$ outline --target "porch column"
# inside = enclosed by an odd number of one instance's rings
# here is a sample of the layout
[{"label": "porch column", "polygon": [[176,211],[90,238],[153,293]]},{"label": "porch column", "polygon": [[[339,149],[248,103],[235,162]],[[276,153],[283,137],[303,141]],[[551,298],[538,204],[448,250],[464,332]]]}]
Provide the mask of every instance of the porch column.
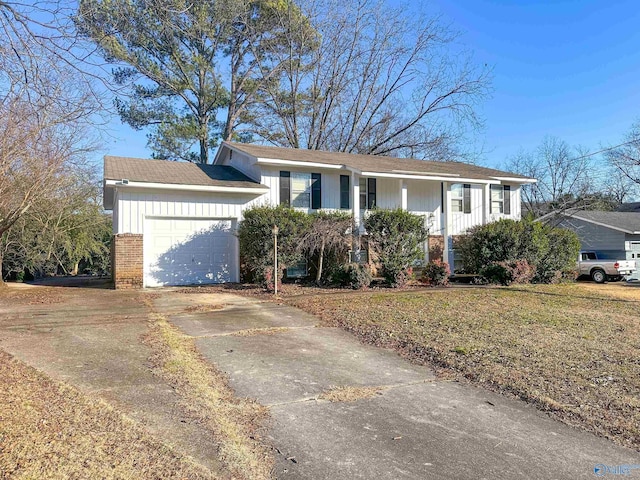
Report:
[{"label": "porch column", "polygon": [[407,181],[405,180],[400,180],[401,198],[401,209],[407,211],[408,209],[408,190]]},{"label": "porch column", "polygon": [[359,236],[360,230],[360,202],[359,179],[353,171],[351,175],[352,195],[351,203],[352,207],[354,224],[356,229],[357,230],[353,233]]},{"label": "porch column", "polygon": [[450,259],[450,255],[452,244],[452,240],[450,236],[452,227],[451,222],[451,214],[450,210],[451,200],[451,191],[449,182],[442,182],[443,194],[441,197],[441,211],[444,212],[442,216],[443,242],[444,243],[443,260],[451,265]]},{"label": "porch column", "polygon": [[483,187],[483,224],[489,223],[490,219],[490,204],[491,200],[490,193],[490,185],[486,183]]}]

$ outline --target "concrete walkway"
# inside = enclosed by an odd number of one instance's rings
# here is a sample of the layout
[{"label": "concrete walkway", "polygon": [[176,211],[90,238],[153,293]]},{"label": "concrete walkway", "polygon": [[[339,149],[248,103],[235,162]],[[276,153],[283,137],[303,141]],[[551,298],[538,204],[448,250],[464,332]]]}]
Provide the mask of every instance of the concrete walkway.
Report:
[{"label": "concrete walkway", "polygon": [[[153,435],[216,471],[216,454],[211,436],[178,407],[180,399],[170,387],[150,372],[149,350],[140,340],[148,329],[148,316],[138,297],[149,293],[158,311],[168,316],[184,333],[193,336],[202,354],[227,373],[238,395],[251,397],[270,407],[272,419],[268,430],[277,454],[276,478],[287,479],[489,479],[538,478],[543,479],[594,478],[595,465],[640,465],[640,454],[551,420],[527,405],[471,386],[437,380],[430,369],[410,364],[392,352],[363,345],[341,329],[316,327],[317,319],[296,309],[228,294],[197,294],[168,289],[136,293],[87,288],[56,287],[46,300],[3,305],[0,298],[0,347],[31,365],[90,394],[100,396],[146,426]],[[338,386],[384,387],[376,396],[349,403],[334,403],[316,399],[321,393]],[[212,305],[223,308],[195,313]],[[630,474],[640,477],[640,470],[632,470]]]},{"label": "concrete walkway", "polygon": [[[316,318],[294,308],[230,295],[192,298],[163,295],[155,300],[156,306],[187,334],[196,337],[198,347],[205,357],[228,373],[238,395],[251,397],[270,407],[272,417],[271,438],[278,452],[277,477],[303,479],[399,479],[403,478],[474,479],[543,479],[594,478],[595,465],[640,464],[640,454],[618,447],[608,441],[558,423],[523,403],[467,385],[437,380],[429,368],[409,364],[393,352],[360,344],[353,336],[339,329],[318,327]],[[333,403],[316,398],[324,391],[337,386],[384,386],[379,395],[349,403]],[[195,303],[219,302],[224,308],[207,313],[183,314],[185,300]],[[232,333],[250,329],[239,336]]]},{"label": "concrete walkway", "polygon": [[[180,407],[181,399],[170,386],[152,372],[149,362],[151,351],[143,342],[143,337],[148,331],[148,312],[139,299],[140,292],[108,290],[102,283],[88,282],[77,289],[78,283],[53,288],[27,285],[13,285],[7,288],[24,288],[26,298],[22,305],[0,299],[0,348],[56,380],[71,384],[85,393],[101,398],[144,426],[152,435],[215,472],[220,469],[213,439],[208,431],[186,415]],[[40,302],[39,292],[47,293]]]}]

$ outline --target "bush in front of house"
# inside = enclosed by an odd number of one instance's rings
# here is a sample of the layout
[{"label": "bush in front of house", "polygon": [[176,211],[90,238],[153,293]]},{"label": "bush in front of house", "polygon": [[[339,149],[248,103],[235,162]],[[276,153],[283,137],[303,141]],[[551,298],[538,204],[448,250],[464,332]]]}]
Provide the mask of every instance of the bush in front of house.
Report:
[{"label": "bush in front of house", "polygon": [[502,285],[519,284],[531,283],[534,279],[536,274],[536,267],[532,265],[526,260],[517,260],[515,261],[507,261],[491,263],[480,270],[480,274],[488,283],[498,283]]},{"label": "bush in front of house", "polygon": [[466,236],[460,238],[456,247],[461,254],[465,271],[481,274],[489,281],[502,284],[531,282],[540,283],[552,283],[561,278],[562,272],[574,268],[580,247],[577,235],[571,231],[528,220],[517,220],[503,219],[484,225],[473,227]]},{"label": "bush in front of house", "polygon": [[437,259],[428,263],[423,269],[420,281],[431,286],[445,286],[449,284],[450,270],[449,264],[441,260]]},{"label": "bush in front of house", "polygon": [[372,281],[372,274],[369,266],[365,264],[349,263],[333,271],[331,278],[332,283],[351,288],[357,290],[369,287]]},{"label": "bush in front of house", "polygon": [[304,259],[303,252],[298,248],[301,236],[309,227],[311,219],[307,213],[301,212],[285,206],[255,206],[244,211],[244,219],[240,222],[237,233],[240,246],[240,255],[243,260],[245,272],[251,276],[250,280],[261,283],[268,288],[275,283],[273,272],[274,250],[274,240],[272,230],[274,225],[278,226],[278,264],[277,281],[281,281],[283,270],[288,266],[294,265]]},{"label": "bush in front of house", "polygon": [[576,233],[567,229],[546,227],[546,233],[548,244],[548,249],[547,254],[542,257],[537,265],[536,275],[534,281],[541,283],[555,283],[564,279],[570,280],[575,273],[576,269],[576,261],[578,257],[580,249],[580,242]]},{"label": "bush in front of house", "polygon": [[309,259],[315,260],[316,278],[316,284],[321,285],[323,280],[328,276],[327,272],[332,272],[342,267],[348,259],[348,253],[352,242],[351,231],[353,221],[350,214],[343,212],[325,212],[321,211],[310,214],[310,223],[307,228],[302,234],[298,244],[298,249]]},{"label": "bush in front of house", "polygon": [[427,230],[424,225],[423,218],[401,209],[393,210],[374,210],[364,220],[364,225],[370,240],[370,244],[374,251],[382,267],[382,274],[388,284],[394,287],[403,287],[411,276],[411,269],[414,263],[424,258],[423,244],[427,237]]}]

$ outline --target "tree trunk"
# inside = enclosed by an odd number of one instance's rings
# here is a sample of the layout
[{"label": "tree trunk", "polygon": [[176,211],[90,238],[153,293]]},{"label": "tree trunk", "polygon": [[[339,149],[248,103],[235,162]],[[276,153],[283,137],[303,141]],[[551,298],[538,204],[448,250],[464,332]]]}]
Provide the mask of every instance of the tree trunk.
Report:
[{"label": "tree trunk", "polygon": [[325,247],[325,240],[323,237],[320,248],[318,266],[316,278],[316,283],[317,285],[321,285],[322,272],[323,268],[323,262]]},{"label": "tree trunk", "polygon": [[75,262],[73,266],[73,268],[71,272],[71,275],[76,276],[78,273],[79,266],[79,262]]},{"label": "tree trunk", "polygon": [[201,137],[199,140],[200,148],[200,163],[203,164],[207,164],[208,162],[208,139],[206,138]]},{"label": "tree trunk", "polygon": [[1,290],[4,286],[5,288],[5,284],[2,272],[3,256],[3,254],[1,250],[0,252],[0,288]]}]

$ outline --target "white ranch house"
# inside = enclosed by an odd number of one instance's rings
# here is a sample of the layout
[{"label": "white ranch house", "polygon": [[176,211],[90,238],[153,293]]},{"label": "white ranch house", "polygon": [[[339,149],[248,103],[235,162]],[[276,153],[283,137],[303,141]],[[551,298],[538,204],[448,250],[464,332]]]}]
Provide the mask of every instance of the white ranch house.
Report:
[{"label": "white ranch house", "polygon": [[520,186],[536,180],[507,172],[456,162],[441,162],[305,150],[223,142],[212,165],[106,156],[104,171],[104,207],[113,210],[113,269],[116,288],[230,282],[239,282],[239,258],[237,241],[234,232],[246,208],[256,205],[286,204],[309,212],[321,209],[351,212],[363,235],[362,219],[371,208],[402,208],[423,217],[431,235],[424,256],[442,256],[450,262],[454,262],[453,240],[471,227],[503,218],[519,219],[521,214]]}]

